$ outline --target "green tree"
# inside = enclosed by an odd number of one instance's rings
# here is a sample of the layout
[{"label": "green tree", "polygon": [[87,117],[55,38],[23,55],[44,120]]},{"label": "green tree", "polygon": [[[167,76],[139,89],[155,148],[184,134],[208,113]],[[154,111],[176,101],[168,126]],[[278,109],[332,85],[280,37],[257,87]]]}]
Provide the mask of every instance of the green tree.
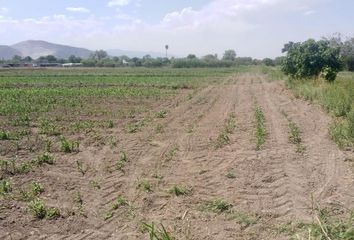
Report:
[{"label": "green tree", "polygon": [[27,57],[23,58],[23,61],[27,62],[31,62],[34,60],[29,56],[25,56]]},{"label": "green tree", "polygon": [[316,41],[312,39],[310,39],[302,43],[296,43],[290,42],[284,46],[283,51],[287,53],[286,57],[282,64],[282,68],[283,72],[291,77],[296,79],[305,78],[312,78],[322,76],[328,81],[334,81],[338,73],[341,69],[340,52],[340,48],[330,46],[330,42],[325,40]]},{"label": "green tree", "polygon": [[212,61],[217,61],[218,59],[218,58],[217,54],[209,54],[207,55],[202,58],[203,60],[208,62],[209,60],[209,62]]},{"label": "green tree", "polygon": [[262,61],[263,64],[267,66],[275,66],[274,60],[273,60],[269,58],[264,58]]},{"label": "green tree", "polygon": [[223,60],[234,61],[236,60],[236,54],[235,50],[233,50],[229,49],[231,50],[227,50],[224,52],[223,59]]},{"label": "green tree", "polygon": [[92,59],[97,60],[101,60],[107,58],[108,58],[108,53],[106,51],[102,50],[96,50],[91,56]]},{"label": "green tree", "polygon": [[79,63],[83,60],[79,57],[74,56],[76,55],[71,55],[70,57],[69,55],[68,61],[71,63]]},{"label": "green tree", "polygon": [[52,55],[48,55],[47,57],[46,55],[46,58],[49,63],[53,63],[57,62],[57,58],[56,57]]},{"label": "green tree", "polygon": [[13,56],[12,61],[14,63],[20,63],[22,61],[22,57],[18,55],[14,55],[16,56]]},{"label": "green tree", "polygon": [[194,54],[189,54],[187,57],[187,59],[197,59],[197,56]]}]

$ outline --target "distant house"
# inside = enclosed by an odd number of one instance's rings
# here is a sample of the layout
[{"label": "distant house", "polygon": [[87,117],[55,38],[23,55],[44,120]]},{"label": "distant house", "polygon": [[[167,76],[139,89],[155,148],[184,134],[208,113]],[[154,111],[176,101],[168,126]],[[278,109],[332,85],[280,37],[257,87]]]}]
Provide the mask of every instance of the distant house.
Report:
[{"label": "distant house", "polygon": [[61,65],[63,66],[61,67],[79,67],[83,65],[82,63],[66,63]]},{"label": "distant house", "polygon": [[58,63],[38,63],[37,66],[40,67],[61,67],[62,65]]}]

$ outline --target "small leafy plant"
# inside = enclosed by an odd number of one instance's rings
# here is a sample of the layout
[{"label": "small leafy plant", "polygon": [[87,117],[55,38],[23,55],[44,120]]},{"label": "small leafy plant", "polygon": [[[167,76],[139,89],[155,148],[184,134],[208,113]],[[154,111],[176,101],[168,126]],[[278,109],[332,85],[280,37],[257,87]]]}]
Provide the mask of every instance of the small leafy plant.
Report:
[{"label": "small leafy plant", "polygon": [[47,208],[44,204],[40,199],[35,199],[30,202],[28,206],[29,210],[31,211],[35,218],[40,219],[49,218],[47,219],[52,219],[56,218],[60,216],[60,212],[59,209],[55,208]]},{"label": "small leafy plant", "polygon": [[115,165],[116,170],[123,171],[123,169],[125,165],[128,160],[126,153],[123,150],[120,154],[120,156]]},{"label": "small leafy plant", "polygon": [[32,164],[39,166],[42,166],[44,164],[48,164],[50,165],[54,164],[54,159],[49,153],[45,153],[37,157],[38,158],[34,160],[33,159]]},{"label": "small leafy plant", "polygon": [[61,137],[60,141],[61,145],[61,150],[66,153],[78,152],[79,150],[79,143],[77,142],[72,141],[68,140],[64,137]]},{"label": "small leafy plant", "polygon": [[147,180],[143,180],[139,182],[138,187],[146,192],[152,192],[152,188],[151,183]]},{"label": "small leafy plant", "polygon": [[12,190],[12,188],[10,182],[6,180],[2,180],[1,182],[0,180],[0,196],[3,196],[11,192]]},{"label": "small leafy plant", "polygon": [[83,165],[82,161],[77,160],[76,162],[76,166],[79,172],[84,176],[86,174],[87,170],[87,168],[85,169]]},{"label": "small leafy plant", "polygon": [[212,212],[219,213],[225,212],[231,209],[232,207],[232,205],[221,199],[216,199],[212,201],[209,201],[205,204],[204,209]]},{"label": "small leafy plant", "polygon": [[183,186],[179,186],[175,185],[173,186],[169,189],[169,193],[174,195],[176,196],[180,196],[187,195],[191,193],[191,189],[187,187]]},{"label": "small leafy plant", "polygon": [[259,150],[260,150],[261,146],[265,143],[266,132],[265,123],[265,118],[262,109],[259,107],[257,107],[255,112],[256,124],[256,149]]},{"label": "small leafy plant", "polygon": [[161,223],[161,229],[155,227],[154,223],[150,224],[144,223],[143,222],[141,228],[143,232],[148,232],[150,240],[171,240],[173,239],[170,235],[166,230],[164,226]]}]

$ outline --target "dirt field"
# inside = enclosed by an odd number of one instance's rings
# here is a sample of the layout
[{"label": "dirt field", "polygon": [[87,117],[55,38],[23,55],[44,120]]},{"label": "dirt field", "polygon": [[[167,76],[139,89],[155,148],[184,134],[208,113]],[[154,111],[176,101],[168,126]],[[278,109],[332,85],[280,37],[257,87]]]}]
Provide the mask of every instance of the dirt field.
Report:
[{"label": "dirt field", "polygon": [[[219,84],[212,84],[194,91],[186,89],[168,100],[143,103],[152,112],[158,112],[162,109],[169,110],[135,133],[128,133],[125,127],[129,121],[123,118],[105,133],[105,137],[114,136],[119,138],[114,145],[100,145],[95,142],[85,143],[78,153],[57,156],[55,168],[48,165],[25,176],[14,176],[13,180],[19,185],[35,178],[46,186],[42,198],[47,205],[60,207],[62,217],[54,220],[37,220],[27,213],[26,205],[13,201],[1,201],[0,222],[0,239],[150,239],[141,227],[142,223],[154,223],[160,229],[160,222],[175,239],[289,239],[289,235],[281,230],[296,222],[312,222],[314,205],[338,210],[354,208],[354,177],[350,160],[354,158],[352,153],[340,151],[328,136],[328,127],[331,120],[319,107],[294,97],[279,81],[268,82],[263,74],[245,73],[228,77]],[[255,111],[258,106],[264,112],[266,133],[265,142],[260,149],[256,151],[255,126]],[[229,132],[222,146],[214,147],[230,116],[234,116],[236,128]],[[289,141],[289,122],[295,123],[300,131],[301,143],[295,144]],[[82,161],[84,170],[81,174],[75,166],[75,161]],[[79,190],[82,201],[73,201],[73,195]],[[170,191],[173,186],[179,187],[181,191]],[[117,160],[122,164],[117,172]],[[85,142],[85,133],[80,138]]]}]

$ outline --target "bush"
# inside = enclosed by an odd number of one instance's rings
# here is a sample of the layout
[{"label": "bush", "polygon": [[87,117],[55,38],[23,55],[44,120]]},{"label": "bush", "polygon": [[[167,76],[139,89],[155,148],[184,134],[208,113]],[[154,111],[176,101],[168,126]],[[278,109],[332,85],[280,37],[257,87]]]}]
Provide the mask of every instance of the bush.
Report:
[{"label": "bush", "polygon": [[340,48],[330,46],[330,42],[323,40],[317,41],[310,39],[302,43],[295,43],[291,42],[285,45],[282,52],[287,52],[287,55],[282,64],[282,69],[285,74],[291,77],[296,79],[307,78],[316,78],[320,76],[324,77],[327,81],[331,82],[335,80],[337,73],[341,70],[342,66],[340,58]]}]

